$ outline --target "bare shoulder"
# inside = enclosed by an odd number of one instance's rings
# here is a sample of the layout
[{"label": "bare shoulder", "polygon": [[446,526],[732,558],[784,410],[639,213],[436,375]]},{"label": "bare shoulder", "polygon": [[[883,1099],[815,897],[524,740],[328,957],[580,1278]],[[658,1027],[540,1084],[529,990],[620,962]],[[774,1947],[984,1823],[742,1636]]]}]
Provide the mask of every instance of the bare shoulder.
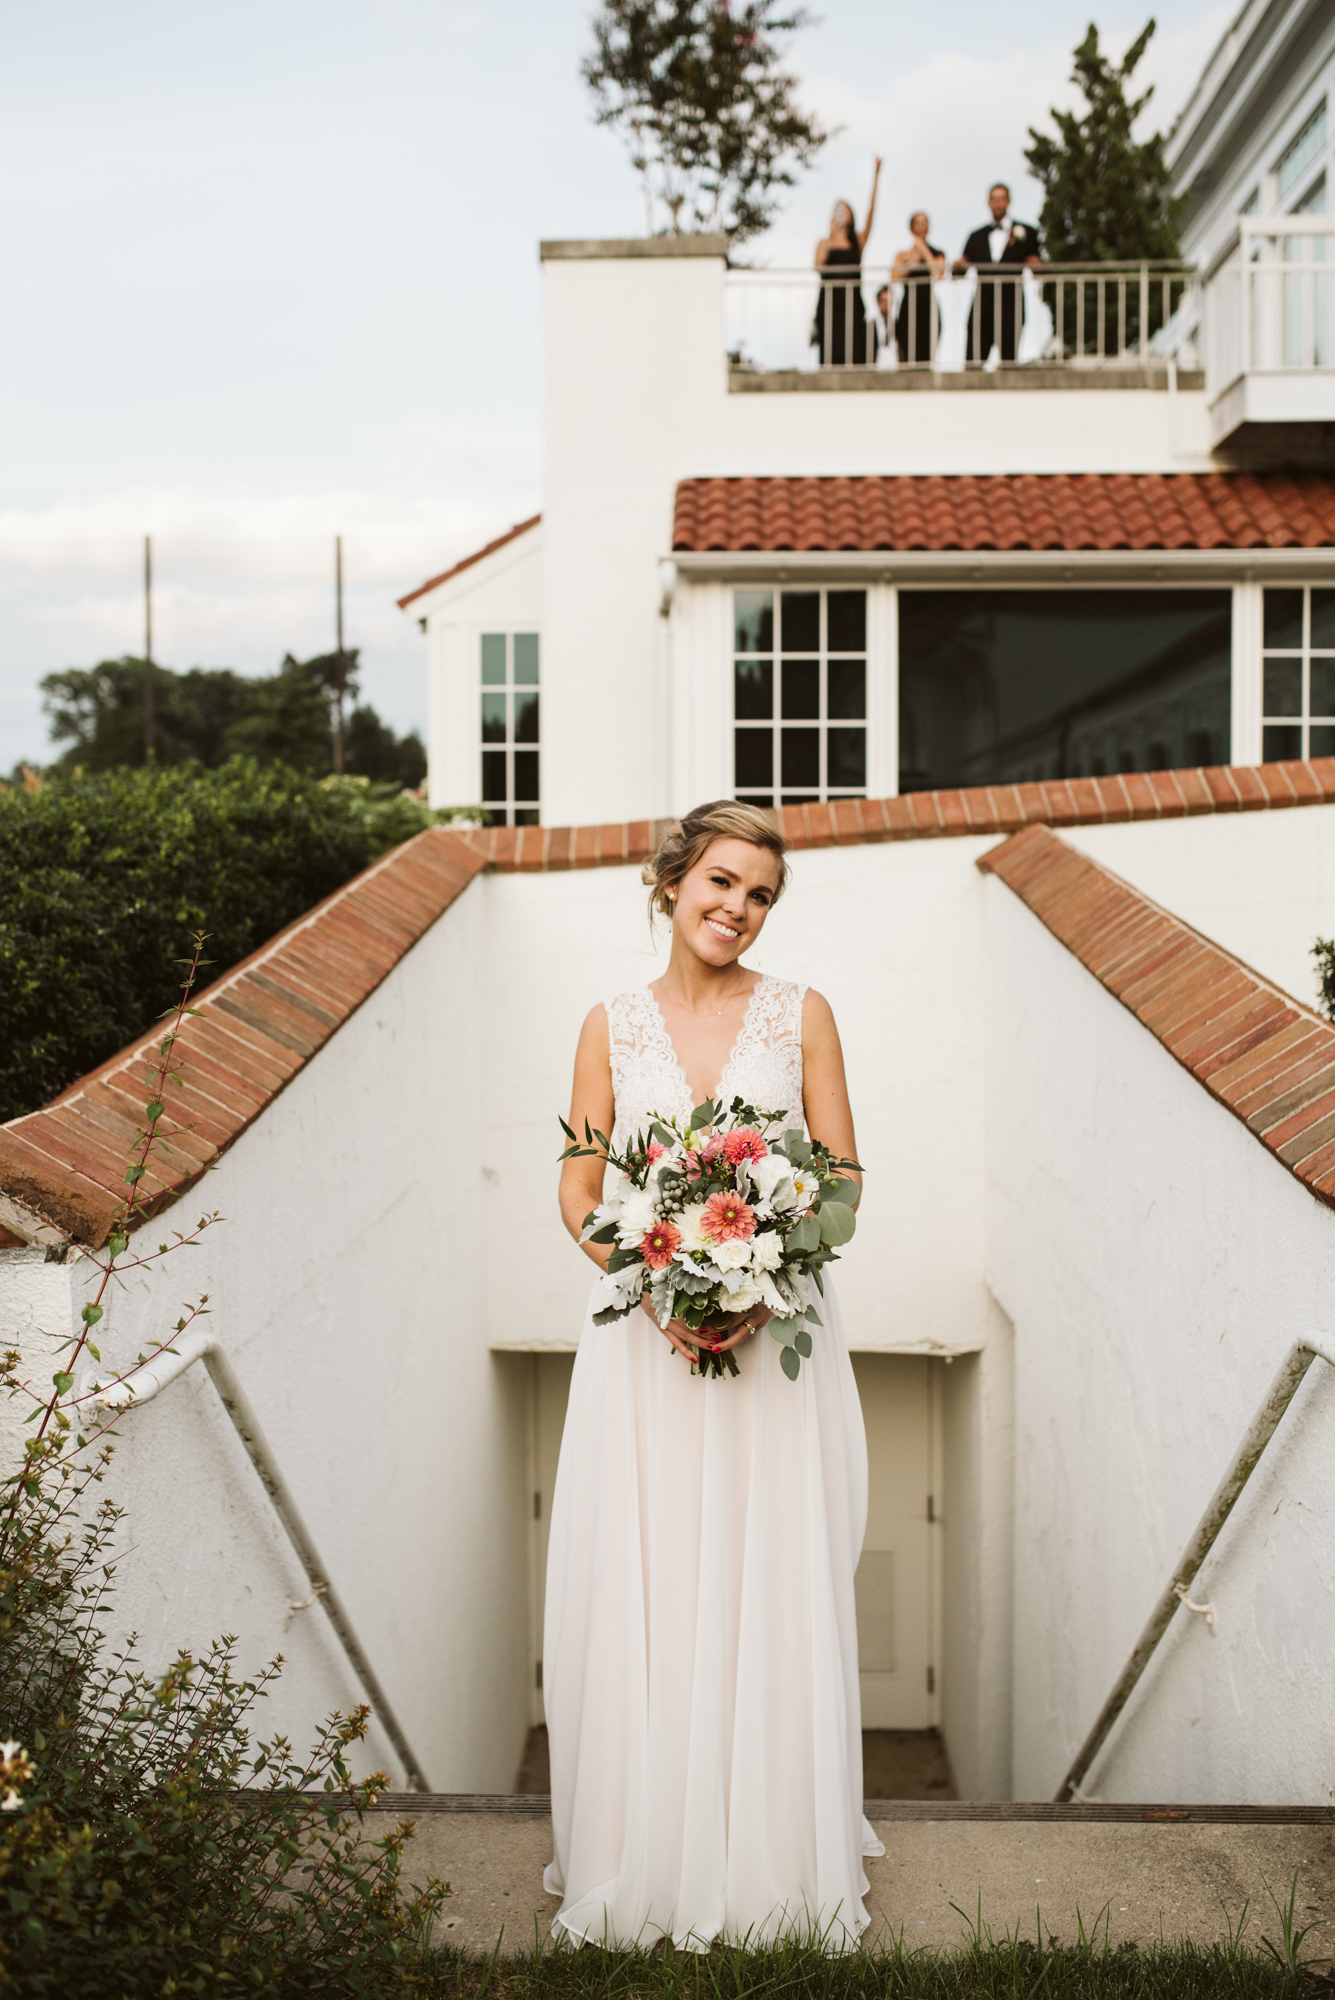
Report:
[{"label": "bare shoulder", "polygon": [[838,1036],[833,1010],[825,996],[813,987],[807,987],[803,1000],[802,1025],[803,1042],[809,1044],[817,1043],[831,1036]]},{"label": "bare shoulder", "polygon": [[610,1047],[610,1030],[606,1005],[599,1001],[587,1014],[581,1027],[578,1046],[581,1054],[607,1054]]}]

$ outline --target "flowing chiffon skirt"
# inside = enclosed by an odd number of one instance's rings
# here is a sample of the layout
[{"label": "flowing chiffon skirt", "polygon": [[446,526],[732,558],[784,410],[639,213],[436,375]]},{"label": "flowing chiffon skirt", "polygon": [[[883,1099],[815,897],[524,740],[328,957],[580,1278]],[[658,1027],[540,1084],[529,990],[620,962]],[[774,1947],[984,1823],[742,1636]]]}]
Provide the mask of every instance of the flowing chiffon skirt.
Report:
[{"label": "flowing chiffon skirt", "polygon": [[862,1813],[861,1731],[853,1579],[867,1520],[865,1432],[841,1319],[827,1271],[823,1325],[795,1384],[781,1373],[779,1344],[765,1331],[738,1351],[739,1378],[699,1380],[641,1313],[602,1329],[586,1319],[576,1360],[554,1494],[548,1559],[544,1661],[555,1851],[544,1885],[564,1898],[554,1928],[575,1940],[646,1947],[664,1936],[702,1951],[716,1937],[755,1943],[789,1932],[821,1935],[828,1950],[850,1950],[866,1925],[864,1855],[883,1853]]}]

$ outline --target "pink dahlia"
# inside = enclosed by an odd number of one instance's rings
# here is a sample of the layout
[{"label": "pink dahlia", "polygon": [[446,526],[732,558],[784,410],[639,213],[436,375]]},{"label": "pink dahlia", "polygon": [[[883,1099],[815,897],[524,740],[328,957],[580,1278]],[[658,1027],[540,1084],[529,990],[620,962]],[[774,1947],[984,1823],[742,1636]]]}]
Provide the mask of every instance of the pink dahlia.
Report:
[{"label": "pink dahlia", "polygon": [[761,1134],[752,1128],[736,1128],[725,1134],[723,1142],[723,1152],[728,1161],[735,1165],[742,1161],[759,1161],[766,1158],[769,1150]]},{"label": "pink dahlia", "polygon": [[644,1236],[640,1245],[640,1250],[646,1264],[653,1270],[660,1270],[666,1267],[680,1243],[681,1235],[675,1224],[665,1220],[654,1225]]},{"label": "pink dahlia", "polygon": [[747,1240],[755,1233],[756,1219],[753,1209],[737,1193],[722,1191],[712,1195],[704,1205],[700,1218],[699,1227],[702,1235],[711,1241],[719,1243],[730,1240]]}]

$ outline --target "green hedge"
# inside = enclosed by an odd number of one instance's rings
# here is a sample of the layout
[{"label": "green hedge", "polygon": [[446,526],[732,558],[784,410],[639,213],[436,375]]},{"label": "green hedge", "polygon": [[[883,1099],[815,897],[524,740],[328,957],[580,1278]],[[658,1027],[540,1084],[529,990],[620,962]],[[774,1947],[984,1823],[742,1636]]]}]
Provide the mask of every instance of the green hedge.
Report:
[{"label": "green hedge", "polygon": [[236,758],[217,771],[185,766],[59,778],[32,792],[0,791],[0,1121],[32,1111],[143,1031],[176,999],[192,932],[207,930],[208,978],[216,977],[363,868],[373,853],[374,831],[340,786],[324,786],[312,776]]}]

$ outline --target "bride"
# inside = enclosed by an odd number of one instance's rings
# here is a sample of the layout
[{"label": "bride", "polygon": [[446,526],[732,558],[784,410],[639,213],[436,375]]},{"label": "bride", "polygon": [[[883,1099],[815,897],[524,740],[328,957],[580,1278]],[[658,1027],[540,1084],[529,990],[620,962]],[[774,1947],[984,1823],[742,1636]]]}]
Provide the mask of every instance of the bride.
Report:
[{"label": "bride", "polygon": [[[862,1856],[883,1852],[861,1812],[861,1733],[853,1579],[866,1523],[867,1463],[862,1418],[834,1288],[827,1271],[821,1325],[796,1383],[785,1377],[763,1305],[735,1314],[720,1345],[739,1352],[740,1376],[707,1381],[691,1374],[691,1355],[712,1338],[675,1320],[661,1331],[650,1310],[599,1328],[586,1316],[574,1369],[551,1514],[543,1655],[555,1850],[544,1886],[564,1898],[554,1926],[573,1940],[645,1947],[663,1937],[701,1951],[716,1937],[756,1943],[786,1932],[820,1936],[828,1949],[852,1949],[867,1921]],[[726,800],[698,808],[671,829],[647,871],[651,911],[672,921],[670,962],[659,980],[594,1007],[583,1025],[576,1055],[570,1125],[610,1133],[619,1149],[658,1112],[682,1118],[707,1097],[787,1110],[786,1124],[856,1159],[839,1036],[829,1004],[818,993],[743,966],[788,878],[784,841],[764,812]],[[580,1158],[563,1166],[561,1214],[573,1238],[602,1196],[602,1163]],[[585,1254],[603,1268],[611,1246],[583,1243]]]}]

